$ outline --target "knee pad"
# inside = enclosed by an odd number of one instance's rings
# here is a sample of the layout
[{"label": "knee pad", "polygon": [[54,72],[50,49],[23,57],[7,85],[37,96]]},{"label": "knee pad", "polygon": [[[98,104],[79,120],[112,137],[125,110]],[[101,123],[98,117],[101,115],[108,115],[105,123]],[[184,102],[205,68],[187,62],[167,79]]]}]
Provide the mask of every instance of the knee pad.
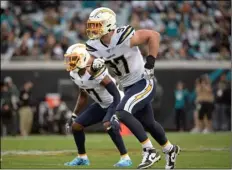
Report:
[{"label": "knee pad", "polygon": [[72,126],[72,130],[75,131],[80,131],[84,129],[84,128],[81,124],[77,123],[73,123]]}]

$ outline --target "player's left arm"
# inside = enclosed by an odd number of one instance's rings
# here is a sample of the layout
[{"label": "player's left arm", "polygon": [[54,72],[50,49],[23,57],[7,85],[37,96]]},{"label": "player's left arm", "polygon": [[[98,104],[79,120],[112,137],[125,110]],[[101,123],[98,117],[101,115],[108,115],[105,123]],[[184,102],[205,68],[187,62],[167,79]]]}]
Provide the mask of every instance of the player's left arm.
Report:
[{"label": "player's left arm", "polygon": [[146,58],[146,61],[145,68],[150,69],[152,69],[154,66],[156,57],[157,57],[159,49],[160,38],[160,34],[157,32],[152,30],[140,29],[142,30],[137,30],[131,38],[130,41],[130,47],[138,46],[143,44],[147,44],[148,46],[149,54]]},{"label": "player's left arm", "polygon": [[103,80],[102,80],[100,84],[105,87],[108,92],[113,96],[113,100],[112,104],[108,107],[107,113],[104,119],[103,118],[103,122],[105,122],[110,121],[111,117],[115,114],[116,108],[120,101],[120,94],[118,89],[115,84],[112,80],[108,75],[106,75]]},{"label": "player's left arm", "polygon": [[107,129],[112,123],[111,119],[114,114],[115,114],[116,108],[119,103],[121,98],[120,95],[119,91],[112,79],[110,78],[107,70],[106,67],[102,67],[101,69],[96,72],[93,72],[91,68],[89,68],[89,71],[93,78],[102,86],[113,96],[113,101],[109,107],[108,106],[107,112],[102,122],[104,123],[104,127]]}]

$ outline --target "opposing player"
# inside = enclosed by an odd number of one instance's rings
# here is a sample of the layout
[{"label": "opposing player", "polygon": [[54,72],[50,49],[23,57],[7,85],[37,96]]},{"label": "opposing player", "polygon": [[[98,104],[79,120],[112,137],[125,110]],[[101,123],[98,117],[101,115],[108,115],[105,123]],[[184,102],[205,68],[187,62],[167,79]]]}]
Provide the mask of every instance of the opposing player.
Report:
[{"label": "opposing player", "polygon": [[[150,30],[140,30],[136,31],[130,26],[116,27],[116,14],[111,9],[102,7],[103,8],[98,8],[92,11],[87,22],[87,34],[90,40],[86,42],[87,49],[94,59],[93,66],[94,69],[98,69],[98,67],[104,65],[104,61],[109,70],[114,72],[115,75],[124,89],[125,95],[117,107],[116,111],[117,116],[133,133],[142,145],[143,151],[143,158],[141,164],[137,167],[140,169],[148,168],[149,167],[160,159],[160,155],[154,148],[145,131],[144,128],[148,130],[154,139],[161,145],[166,156],[166,169],[174,169],[176,158],[180,150],[179,146],[171,144],[168,140],[162,127],[159,123],[154,120],[153,112],[151,104],[151,100],[155,94],[154,67],[156,57],[158,53],[160,36],[157,32]],[[146,64],[137,46],[142,44],[147,44],[149,49],[149,56],[146,57]]]},{"label": "opposing player", "polygon": [[[70,162],[65,163],[65,165],[70,166],[85,165],[89,165],[90,163],[86,153],[85,146],[85,135],[83,129],[88,126],[101,122],[102,122],[106,130],[119,151],[121,156],[120,161],[113,166],[120,167],[126,167],[132,164],[131,160],[127,153],[124,143],[118,129],[119,129],[117,120],[111,121],[116,124],[111,124],[110,120],[115,119],[115,110],[120,100],[120,95],[118,90],[112,78],[108,74],[106,67],[101,68],[98,72],[94,72],[91,68],[92,63],[91,62],[89,53],[87,52],[84,44],[74,44],[68,48],[66,53],[65,58],[67,69],[70,73],[70,77],[79,88],[80,90],[78,98],[73,112],[72,117],[68,123],[68,126],[71,127],[78,152],[78,156]],[[87,108],[85,108],[87,104],[88,102],[88,94],[95,102]],[[79,112],[84,108],[86,109],[83,112]]]}]

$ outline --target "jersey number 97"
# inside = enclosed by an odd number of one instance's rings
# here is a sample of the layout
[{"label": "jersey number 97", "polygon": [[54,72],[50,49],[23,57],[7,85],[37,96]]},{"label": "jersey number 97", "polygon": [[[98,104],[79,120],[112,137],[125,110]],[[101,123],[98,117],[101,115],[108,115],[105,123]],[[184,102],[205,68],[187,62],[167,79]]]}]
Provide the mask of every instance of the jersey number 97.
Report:
[{"label": "jersey number 97", "polygon": [[124,55],[121,56],[112,60],[106,61],[105,63],[110,67],[114,69],[114,73],[118,76],[122,76],[122,72],[123,70],[119,70],[118,65],[121,61],[122,62],[124,67],[124,72],[127,74],[130,72],[129,69],[128,64],[124,56]]}]

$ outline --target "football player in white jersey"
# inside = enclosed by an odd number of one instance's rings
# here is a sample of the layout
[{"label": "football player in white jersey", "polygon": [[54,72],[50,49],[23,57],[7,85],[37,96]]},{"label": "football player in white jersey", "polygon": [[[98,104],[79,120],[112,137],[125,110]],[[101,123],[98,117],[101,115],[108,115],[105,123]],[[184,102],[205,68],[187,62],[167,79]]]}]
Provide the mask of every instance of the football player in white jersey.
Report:
[{"label": "football player in white jersey", "polygon": [[[70,71],[70,76],[74,83],[78,86],[80,90],[76,104],[71,118],[67,124],[68,128],[72,128],[74,138],[77,148],[78,152],[78,156],[76,157],[70,162],[64,164],[68,166],[89,165],[90,163],[86,153],[85,146],[85,135],[83,129],[88,126],[101,122],[103,123],[105,129],[118,149],[120,153],[121,157],[119,161],[113,166],[120,167],[127,167],[132,165],[131,159],[128,155],[122,138],[119,132],[120,127],[117,118],[115,114],[116,107],[120,101],[120,96],[119,91],[115,84],[113,79],[108,74],[106,67],[103,67],[96,72],[91,69],[92,64],[92,60],[90,60],[90,54],[86,50],[86,46],[83,44],[74,44],[68,48],[65,55],[65,59],[67,67],[67,71]],[[88,95],[95,101],[93,104],[86,108],[88,102]],[[80,111],[85,108],[83,112]]]},{"label": "football player in white jersey", "polygon": [[[176,158],[180,150],[179,146],[171,144],[168,140],[162,127],[159,123],[155,121],[151,104],[152,99],[155,94],[155,89],[154,66],[156,57],[158,53],[160,36],[158,32],[144,29],[136,31],[130,26],[116,27],[116,14],[111,9],[102,7],[96,9],[90,13],[89,20],[88,18],[86,32],[89,38],[90,39],[86,42],[87,50],[91,55],[93,62],[93,69],[97,70],[100,67],[105,64],[110,71],[118,78],[120,84],[123,86],[125,95],[117,107],[116,114],[120,121],[124,123],[133,133],[142,145],[143,151],[143,158],[141,164],[137,167],[140,169],[144,169],[149,167],[160,159],[160,155],[153,146],[144,129],[145,128],[149,131],[153,138],[161,145],[166,156],[166,162],[165,169],[174,169]],[[149,56],[146,57],[146,64],[137,46],[142,44],[147,44],[149,49]]]}]

